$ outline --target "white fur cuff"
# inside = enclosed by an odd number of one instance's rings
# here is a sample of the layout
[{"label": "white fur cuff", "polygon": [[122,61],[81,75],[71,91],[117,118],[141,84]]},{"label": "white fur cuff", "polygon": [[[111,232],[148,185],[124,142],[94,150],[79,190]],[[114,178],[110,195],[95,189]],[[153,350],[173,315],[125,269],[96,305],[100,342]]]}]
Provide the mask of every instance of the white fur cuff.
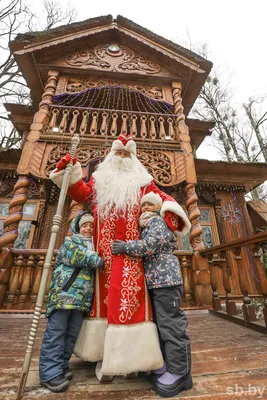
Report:
[{"label": "white fur cuff", "polygon": [[117,325],[113,324],[108,326],[105,339],[104,356],[101,371],[102,375],[123,375],[134,372],[143,371],[150,371],[162,367],[164,362],[160,348],[157,329],[156,325],[151,322],[145,322],[133,325]]},{"label": "white fur cuff", "polygon": [[78,338],[76,342],[74,350],[74,354],[83,360],[92,362],[99,361],[103,359],[104,347],[105,336],[107,327],[107,319],[84,319]]},{"label": "white fur cuff", "polygon": [[57,170],[55,169],[50,173],[49,178],[60,188],[61,188],[63,180],[64,172],[64,170],[58,171],[60,172],[54,172]]},{"label": "white fur cuff", "polygon": [[[78,182],[82,177],[82,170],[81,166],[79,162],[78,162],[73,166],[72,173],[70,179],[69,186],[71,186]],[[65,171],[64,169],[57,172],[56,173],[56,169],[55,169],[50,173],[49,178],[60,188],[61,188],[63,180],[64,173]]]},{"label": "white fur cuff", "polygon": [[183,227],[182,231],[176,231],[174,232],[180,236],[181,236],[185,235],[190,229],[191,228],[191,224],[182,207],[176,202],[169,201],[165,201],[161,209],[160,214],[163,218],[165,217],[165,213],[166,211],[170,211],[181,218],[184,223],[184,227]]},{"label": "white fur cuff", "polygon": [[73,167],[71,177],[70,179],[69,186],[71,186],[73,185],[82,179],[82,170],[81,165],[78,161]]}]

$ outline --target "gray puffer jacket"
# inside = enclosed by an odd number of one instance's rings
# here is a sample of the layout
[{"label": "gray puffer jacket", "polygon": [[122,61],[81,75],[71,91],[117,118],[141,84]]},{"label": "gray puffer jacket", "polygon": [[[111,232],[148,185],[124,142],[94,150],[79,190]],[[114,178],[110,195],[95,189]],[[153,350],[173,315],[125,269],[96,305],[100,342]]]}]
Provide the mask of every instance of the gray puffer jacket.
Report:
[{"label": "gray puffer jacket", "polygon": [[162,217],[156,215],[156,216],[151,219],[141,233],[141,240],[137,240],[127,241],[125,245],[125,253],[130,256],[137,257],[143,257],[147,285],[149,289],[160,288],[179,285],[183,283],[179,260],[171,253],[178,248],[177,244],[177,240],[174,234],[170,231]]}]

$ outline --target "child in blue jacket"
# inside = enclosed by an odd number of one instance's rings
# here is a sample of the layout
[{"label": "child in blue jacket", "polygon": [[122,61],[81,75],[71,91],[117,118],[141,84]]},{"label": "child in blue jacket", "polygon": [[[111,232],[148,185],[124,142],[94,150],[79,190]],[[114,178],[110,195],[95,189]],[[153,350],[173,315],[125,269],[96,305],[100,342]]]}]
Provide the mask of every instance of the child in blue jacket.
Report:
[{"label": "child in blue jacket", "polygon": [[[190,340],[187,331],[187,321],[185,313],[180,307],[182,300],[183,291],[181,271],[178,258],[173,255],[173,251],[177,249],[177,239],[164,220],[159,214],[162,203],[160,195],[151,192],[142,197],[141,202],[141,215],[139,221],[141,229],[141,240],[132,240],[125,242],[119,241],[113,242],[112,249],[113,254],[125,254],[135,257],[143,257],[146,281],[151,300],[153,315],[153,319],[157,326],[158,330],[162,354],[165,362],[163,367],[153,372],[153,384],[156,391],[163,397],[171,397],[175,396],[182,390],[192,389]],[[187,219],[186,214],[183,219]],[[185,220],[180,222],[185,224]]]},{"label": "child in blue jacket", "polygon": [[51,281],[48,297],[46,317],[48,318],[47,327],[43,339],[40,355],[39,369],[40,381],[42,385],[47,387],[53,392],[61,392],[67,389],[70,380],[72,376],[72,372],[69,368],[69,360],[72,354],[83,320],[83,316],[88,314],[91,310],[94,293],[94,272],[96,268],[102,268],[104,265],[104,260],[98,256],[93,247],[92,232],[93,234],[93,218],[87,211],[75,217],[72,223],[73,236],[67,236],[57,255]]}]

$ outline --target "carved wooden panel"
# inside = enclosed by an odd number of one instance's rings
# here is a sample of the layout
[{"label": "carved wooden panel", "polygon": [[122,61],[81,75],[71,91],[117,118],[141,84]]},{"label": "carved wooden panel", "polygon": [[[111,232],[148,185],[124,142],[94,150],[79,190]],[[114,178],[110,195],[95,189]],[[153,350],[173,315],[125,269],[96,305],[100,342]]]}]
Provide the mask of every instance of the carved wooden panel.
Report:
[{"label": "carved wooden panel", "polygon": [[[149,150],[145,151],[140,148],[137,152],[137,157],[148,170],[158,184],[162,186],[172,186],[185,180],[186,176],[184,157],[183,153],[179,153],[157,150]],[[102,160],[109,151],[109,148],[99,148],[87,147],[78,149],[76,155],[83,168],[88,166],[88,165]],[[50,172],[55,168],[57,163],[63,155],[64,156],[68,151],[68,146],[63,144],[54,147],[50,152],[46,152],[45,162],[46,166],[43,172],[46,177],[48,177]]]},{"label": "carved wooden panel", "polygon": [[17,180],[17,179],[12,178],[10,179],[11,178],[4,180],[0,181],[0,197],[11,197],[13,193],[15,184]]},{"label": "carved wooden panel", "polygon": [[114,80],[96,79],[95,80],[88,78],[64,77],[60,77],[57,88],[56,95],[63,94],[79,93],[91,88],[114,87],[122,87],[134,91],[139,92],[147,96],[156,100],[164,100],[171,104],[173,104],[172,94],[170,89],[166,87],[155,86],[143,84],[136,84],[128,82],[122,82]]},{"label": "carved wooden panel", "polygon": [[[110,44],[106,43],[71,53],[51,62],[52,62],[54,66],[80,68],[80,69],[104,71],[143,75],[149,76],[158,75],[168,77],[174,77],[167,69],[151,59],[126,46],[118,44]],[[114,51],[110,51],[113,45]]]}]

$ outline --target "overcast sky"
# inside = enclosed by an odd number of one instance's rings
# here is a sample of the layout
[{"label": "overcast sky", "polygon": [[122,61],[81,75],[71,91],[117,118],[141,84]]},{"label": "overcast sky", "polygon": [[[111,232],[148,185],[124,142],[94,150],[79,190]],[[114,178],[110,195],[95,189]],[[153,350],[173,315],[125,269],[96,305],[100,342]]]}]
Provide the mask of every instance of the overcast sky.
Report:
[{"label": "overcast sky", "polygon": [[[184,46],[188,31],[192,42],[207,43],[209,51],[209,59],[214,63],[214,67],[221,65],[232,74],[232,81],[238,101],[244,101],[252,94],[261,94],[267,92],[267,81],[266,77],[267,55],[266,47],[267,33],[266,17],[267,13],[267,0],[186,0],[182,1],[176,0],[163,1],[139,0],[130,1],[110,0],[80,0],[72,1],[78,13],[77,20],[82,20],[103,15],[112,14],[114,18],[119,14],[124,16],[160,35]],[[41,3],[41,0],[29,0],[33,3]],[[60,0],[63,6],[67,0]]]}]

